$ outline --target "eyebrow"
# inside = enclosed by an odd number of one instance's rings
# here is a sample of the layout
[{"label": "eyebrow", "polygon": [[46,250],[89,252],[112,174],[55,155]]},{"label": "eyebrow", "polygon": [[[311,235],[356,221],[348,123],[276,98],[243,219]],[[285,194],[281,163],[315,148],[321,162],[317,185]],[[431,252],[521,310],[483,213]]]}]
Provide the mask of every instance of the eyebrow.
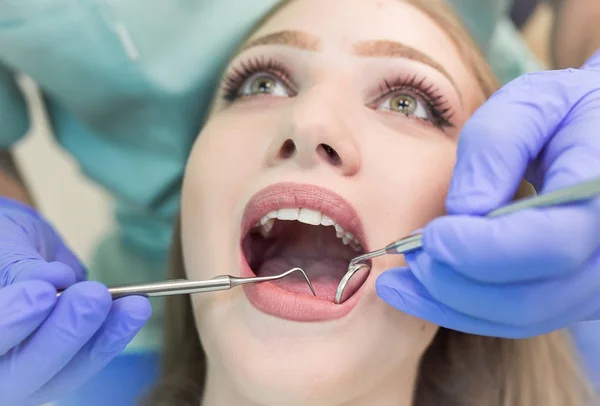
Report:
[{"label": "eyebrow", "polygon": [[280,31],[257,38],[248,42],[240,51],[241,52],[253,47],[267,45],[283,45],[308,51],[313,51],[315,52],[320,51],[320,40],[312,35],[299,31],[287,30],[285,31]]},{"label": "eyebrow", "polygon": [[383,40],[378,40],[374,41],[368,41],[360,42],[354,45],[353,51],[356,55],[364,57],[396,57],[409,59],[429,66],[435,69],[444,75],[452,84],[456,88],[454,80],[444,67],[426,54],[416,49],[395,41]]},{"label": "eyebrow", "polygon": [[[358,56],[364,57],[381,58],[406,58],[429,66],[438,71],[448,79],[457,92],[462,104],[462,96],[453,78],[442,65],[426,54],[416,49],[399,42],[387,40],[374,40],[372,41],[364,41],[354,44],[353,49],[353,53]],[[242,47],[241,52],[253,47],[268,45],[283,45],[303,50],[317,52],[321,50],[321,41],[316,37],[310,34],[304,32],[291,30],[285,30],[263,36],[252,40]]]}]

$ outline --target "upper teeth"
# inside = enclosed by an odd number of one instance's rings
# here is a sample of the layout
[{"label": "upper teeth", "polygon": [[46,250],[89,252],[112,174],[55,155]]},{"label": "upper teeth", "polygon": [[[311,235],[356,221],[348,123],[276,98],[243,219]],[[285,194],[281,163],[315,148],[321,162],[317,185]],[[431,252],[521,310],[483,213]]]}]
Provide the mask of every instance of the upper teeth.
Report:
[{"label": "upper teeth", "polygon": [[360,252],[363,250],[359,242],[351,233],[347,232],[338,224],[332,219],[318,211],[304,208],[285,208],[275,211],[269,212],[256,223],[255,227],[259,229],[262,236],[267,238],[271,235],[274,224],[276,220],[296,221],[311,225],[334,226],[336,232],[336,236],[341,239],[344,245],[350,245],[355,251]]}]

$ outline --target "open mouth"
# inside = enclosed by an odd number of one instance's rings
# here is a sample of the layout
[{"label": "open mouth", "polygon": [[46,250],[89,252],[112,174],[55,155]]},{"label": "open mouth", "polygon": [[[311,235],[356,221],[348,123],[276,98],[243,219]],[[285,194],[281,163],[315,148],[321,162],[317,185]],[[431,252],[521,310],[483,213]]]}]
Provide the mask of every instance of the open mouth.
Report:
[{"label": "open mouth", "polygon": [[293,268],[302,268],[310,279],[318,297],[313,296],[305,280],[300,273],[294,273],[276,281],[244,285],[244,292],[249,302],[262,313],[291,321],[308,322],[320,322],[337,319],[347,316],[358,304],[362,291],[369,291],[365,283],[368,278],[368,271],[359,277],[353,277],[344,292],[347,299],[340,305],[334,303],[336,289],[347,271],[349,262],[369,249],[360,217],[350,203],[336,193],[326,188],[310,184],[284,182],[270,185],[256,193],[247,203],[242,217],[240,249],[240,274],[245,277],[278,275]]},{"label": "open mouth", "polygon": [[[349,262],[354,258],[365,253],[358,231],[353,229],[352,224],[346,230],[331,217],[317,210],[304,207],[288,207],[269,211],[257,220],[242,239],[242,251],[251,270],[258,276],[268,276],[277,275],[292,268],[299,267],[305,271],[311,281],[318,297],[333,303],[337,287],[348,268]],[[281,289],[300,295],[312,295],[305,281],[300,274],[294,274],[273,283]],[[350,298],[363,284],[366,279],[366,277],[355,280],[347,287],[347,294]]]}]

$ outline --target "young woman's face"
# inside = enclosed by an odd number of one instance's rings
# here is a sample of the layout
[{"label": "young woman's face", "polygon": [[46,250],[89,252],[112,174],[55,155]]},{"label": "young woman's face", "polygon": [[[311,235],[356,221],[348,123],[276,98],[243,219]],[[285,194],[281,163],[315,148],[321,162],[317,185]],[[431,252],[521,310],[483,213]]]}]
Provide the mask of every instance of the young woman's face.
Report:
[{"label": "young woman's face", "polygon": [[228,66],[218,100],[192,151],[184,182],[182,206],[182,234],[185,265],[189,279],[206,279],[221,274],[250,275],[273,275],[298,266],[306,270],[320,297],[312,297],[306,284],[298,275],[273,284],[268,283],[193,297],[198,328],[209,362],[209,380],[228,379],[228,390],[261,402],[293,404],[293,399],[337,399],[342,402],[373,390],[389,399],[389,389],[411,388],[418,361],[438,327],[390,308],[375,295],[375,280],[382,271],[405,264],[399,255],[374,259],[371,274],[358,291],[342,305],[333,304],[333,294],[351,258],[367,250],[376,249],[425,225],[431,219],[444,213],[444,200],[454,163],[459,129],[484,97],[452,41],[429,17],[416,8],[399,0],[297,0],[282,9],[255,33]]}]

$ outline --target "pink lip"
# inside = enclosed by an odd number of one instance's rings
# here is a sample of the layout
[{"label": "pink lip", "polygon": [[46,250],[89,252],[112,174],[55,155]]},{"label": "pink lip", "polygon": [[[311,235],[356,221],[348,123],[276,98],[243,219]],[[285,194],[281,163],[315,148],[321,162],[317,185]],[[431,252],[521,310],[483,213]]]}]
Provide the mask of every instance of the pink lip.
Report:
[{"label": "pink lip", "polygon": [[[313,185],[293,183],[278,183],[270,186],[260,191],[250,199],[243,214],[241,234],[243,239],[252,226],[268,213],[283,208],[306,208],[319,211],[332,219],[345,230],[353,234],[361,243],[364,249],[368,251],[364,236],[364,230],[357,212],[344,198],[325,188]],[[289,320],[311,322],[332,320],[344,317],[356,306],[362,291],[362,287],[349,299],[342,304],[338,305],[323,299],[308,295],[296,294],[280,288],[271,283],[266,282],[252,285],[244,285],[244,291],[251,304],[259,310],[270,315]],[[240,244],[241,270],[241,276],[246,277],[256,276],[247,262]]]}]

